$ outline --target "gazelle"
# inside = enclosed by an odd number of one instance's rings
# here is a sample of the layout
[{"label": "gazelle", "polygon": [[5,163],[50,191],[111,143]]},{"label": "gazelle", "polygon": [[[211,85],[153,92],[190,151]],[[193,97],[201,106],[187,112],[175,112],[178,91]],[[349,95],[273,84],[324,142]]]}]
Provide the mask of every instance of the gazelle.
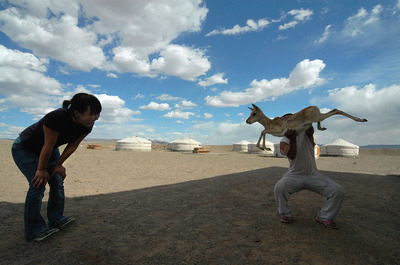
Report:
[{"label": "gazelle", "polygon": [[[253,124],[254,122],[258,122],[263,125],[265,129],[261,133],[260,137],[257,143],[257,148],[264,150],[266,149],[265,142],[265,136],[267,133],[278,137],[283,137],[287,129],[292,129],[298,132],[306,130],[311,126],[313,122],[318,122],[318,130],[326,130],[326,128],[321,127],[321,122],[327,118],[334,115],[342,115],[354,120],[358,122],[367,122],[367,120],[355,117],[340,110],[336,109],[332,110],[327,113],[322,114],[317,106],[310,106],[292,115],[286,119],[282,119],[282,117],[278,117],[271,119],[264,115],[264,114],[260,108],[253,104],[252,104],[254,108],[248,108],[252,111],[249,117],[246,121],[247,124]],[[260,146],[261,139],[263,139],[263,144],[264,145]]]}]

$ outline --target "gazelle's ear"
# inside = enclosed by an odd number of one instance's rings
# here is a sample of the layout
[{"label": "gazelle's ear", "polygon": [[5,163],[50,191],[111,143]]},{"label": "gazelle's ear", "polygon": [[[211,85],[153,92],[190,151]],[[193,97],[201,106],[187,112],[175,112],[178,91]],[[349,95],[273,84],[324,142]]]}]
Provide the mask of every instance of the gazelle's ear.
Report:
[{"label": "gazelle's ear", "polygon": [[254,109],[249,107],[248,107],[252,112]]},{"label": "gazelle's ear", "polygon": [[254,104],[252,104],[254,108],[254,109],[259,110],[260,110],[260,108]]}]

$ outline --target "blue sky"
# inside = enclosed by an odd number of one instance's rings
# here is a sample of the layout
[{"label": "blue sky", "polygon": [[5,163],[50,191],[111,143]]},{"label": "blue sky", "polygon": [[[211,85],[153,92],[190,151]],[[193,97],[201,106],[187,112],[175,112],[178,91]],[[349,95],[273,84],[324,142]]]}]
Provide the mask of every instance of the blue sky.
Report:
[{"label": "blue sky", "polygon": [[[138,1],[85,0],[79,1],[17,0],[0,2],[0,138],[15,138],[18,133],[50,111],[61,106],[61,102],[79,92],[88,92],[96,95],[102,103],[103,111],[89,138],[105,138],[120,139],[135,135],[148,139],[168,141],[189,137],[204,144],[232,144],[242,140],[256,142],[263,127],[258,124],[248,125],[244,122],[250,114],[249,105],[256,104],[271,118],[290,112],[296,112],[310,105],[317,105],[324,113],[336,107],[355,116],[369,119],[367,123],[357,123],[344,117],[334,116],[323,122],[326,131],[316,131],[316,144],[325,144],[340,138],[358,145],[379,144],[399,144],[400,124],[400,1],[250,1],[226,0],[202,1],[198,0]],[[280,139],[269,135],[266,139],[275,143]]]}]

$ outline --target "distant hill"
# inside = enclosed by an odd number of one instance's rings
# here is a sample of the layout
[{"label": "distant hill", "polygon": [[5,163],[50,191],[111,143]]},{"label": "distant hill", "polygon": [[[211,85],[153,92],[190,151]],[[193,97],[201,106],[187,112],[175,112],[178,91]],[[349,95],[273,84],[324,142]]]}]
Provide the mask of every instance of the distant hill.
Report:
[{"label": "distant hill", "polygon": [[150,139],[150,140],[152,143],[153,144],[166,145],[169,143],[165,141],[153,140]]},{"label": "distant hill", "polygon": [[109,139],[93,138],[86,138],[88,139],[84,139],[83,142],[91,142],[95,143],[93,142],[102,143],[114,143],[118,141],[120,139]]},{"label": "distant hill", "polygon": [[[121,139],[105,139],[91,138],[87,138],[89,139],[84,139],[84,142],[88,142],[107,143],[114,143]],[[169,144],[167,143],[169,142],[156,140],[146,139],[152,142],[152,144],[158,144],[162,145]]]},{"label": "distant hill", "polygon": [[386,149],[384,148],[389,149],[400,149],[400,145],[368,145],[364,146],[360,146],[360,149]]}]

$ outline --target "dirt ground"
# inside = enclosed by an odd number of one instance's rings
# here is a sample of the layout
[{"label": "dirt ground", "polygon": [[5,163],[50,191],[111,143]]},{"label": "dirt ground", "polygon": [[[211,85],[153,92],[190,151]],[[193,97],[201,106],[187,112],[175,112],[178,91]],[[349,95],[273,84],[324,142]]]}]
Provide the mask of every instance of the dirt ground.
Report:
[{"label": "dirt ground", "polygon": [[[236,153],[225,147],[210,147],[212,152],[208,154],[183,153],[160,150],[145,152],[114,151],[114,144],[100,143],[104,148],[99,150],[87,149],[85,143],[66,161],[67,175],[65,183],[66,202],[65,215],[75,217],[77,222],[42,242],[26,242],[24,238],[23,215],[24,202],[28,184],[13,162],[10,152],[12,141],[0,140],[0,264],[400,264],[400,156],[378,155],[362,155],[353,158],[335,157],[321,157],[316,161],[320,171],[342,185],[346,192],[345,199],[337,219],[341,229],[335,230],[326,228],[314,220],[325,198],[307,191],[294,194],[290,200],[295,222],[288,225],[279,222],[273,192],[274,185],[287,170],[288,162],[286,158],[267,157],[259,154]],[[46,193],[42,213],[46,217]]]}]

